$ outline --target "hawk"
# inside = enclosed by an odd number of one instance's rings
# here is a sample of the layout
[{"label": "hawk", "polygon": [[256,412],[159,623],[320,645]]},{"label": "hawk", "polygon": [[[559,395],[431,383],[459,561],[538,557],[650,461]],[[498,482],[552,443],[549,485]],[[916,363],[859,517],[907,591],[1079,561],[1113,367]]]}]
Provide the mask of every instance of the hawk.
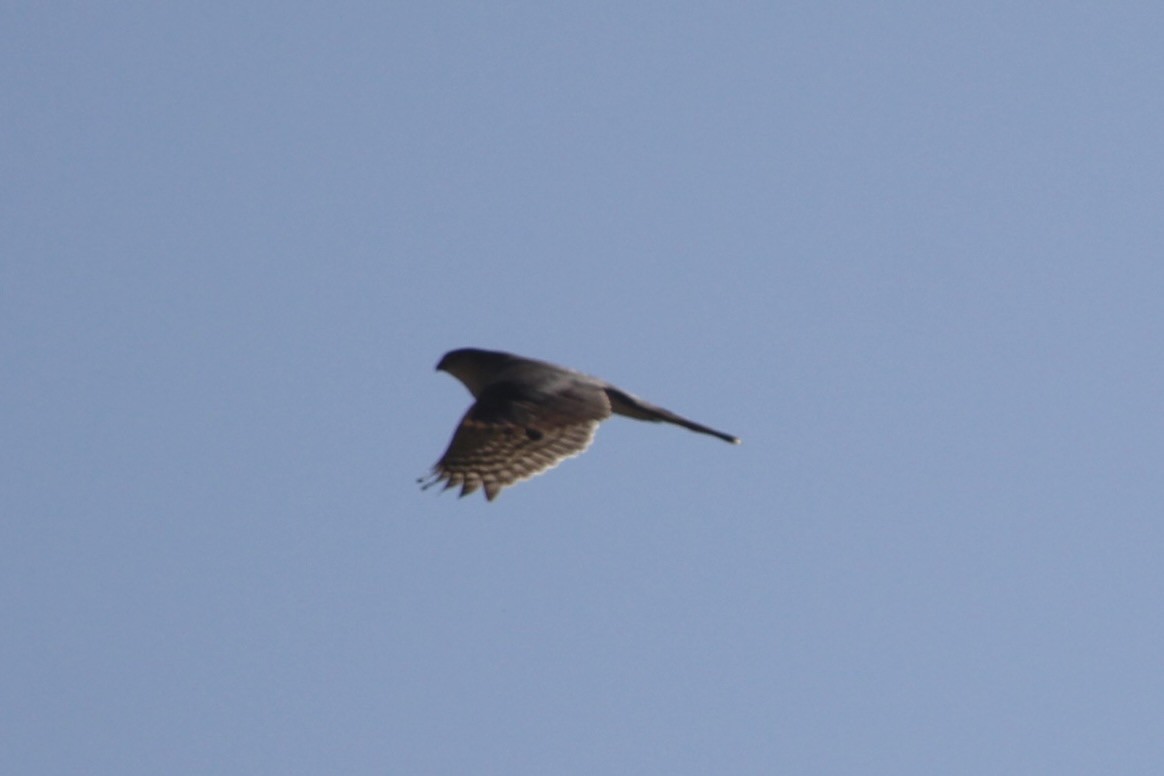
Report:
[{"label": "hawk", "polygon": [[737,437],[702,425],[644,401],[600,379],[556,365],[503,352],[467,348],[446,352],[435,368],[459,379],[476,399],[455,431],[449,446],[428,476],[420,479],[424,490],[443,481],[445,489],[461,486],[461,498],[483,488],[488,501],[495,499],[502,489],[546,471],[567,458],[581,454],[591,443],[599,423],[615,414],[646,421],[670,423],[735,444],[741,442]]}]

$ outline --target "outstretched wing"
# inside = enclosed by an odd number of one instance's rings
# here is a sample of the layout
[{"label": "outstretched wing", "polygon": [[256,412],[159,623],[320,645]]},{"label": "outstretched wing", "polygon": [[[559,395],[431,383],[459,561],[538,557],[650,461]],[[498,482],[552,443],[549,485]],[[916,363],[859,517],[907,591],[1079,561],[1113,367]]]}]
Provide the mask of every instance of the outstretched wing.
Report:
[{"label": "outstretched wing", "polygon": [[533,393],[527,388],[511,383],[499,383],[486,389],[462,419],[447,449],[424,483],[424,489],[443,482],[446,489],[459,486],[463,497],[483,487],[487,500],[493,500],[502,489],[550,469],[565,459],[582,453],[591,443],[599,422],[611,415],[610,402],[599,386],[568,379],[548,390]]}]

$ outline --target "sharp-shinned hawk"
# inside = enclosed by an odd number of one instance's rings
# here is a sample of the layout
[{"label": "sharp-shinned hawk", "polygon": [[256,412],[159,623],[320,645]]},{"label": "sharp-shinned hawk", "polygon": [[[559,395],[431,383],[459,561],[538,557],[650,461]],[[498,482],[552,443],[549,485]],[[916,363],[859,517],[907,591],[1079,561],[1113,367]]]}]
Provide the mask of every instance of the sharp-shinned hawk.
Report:
[{"label": "sharp-shinned hawk", "polygon": [[732,444],[739,444],[739,438],[694,422],[662,408],[650,404],[602,380],[555,365],[502,352],[466,348],[446,353],[435,367],[461,380],[476,400],[463,417],[445,453],[422,482],[425,489],[443,481],[445,489],[460,486],[462,497],[482,488],[491,502],[504,488],[544,472],[565,459],[582,453],[591,443],[599,422],[616,414],[647,421],[671,423],[699,433],[715,436]]}]

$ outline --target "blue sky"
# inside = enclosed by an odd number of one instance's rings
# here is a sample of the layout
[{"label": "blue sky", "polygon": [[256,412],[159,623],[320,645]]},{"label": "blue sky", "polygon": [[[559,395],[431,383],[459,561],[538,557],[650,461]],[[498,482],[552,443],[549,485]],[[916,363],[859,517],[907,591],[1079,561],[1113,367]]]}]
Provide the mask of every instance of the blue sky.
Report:
[{"label": "blue sky", "polygon": [[[1156,3],[458,3],[8,4],[0,13],[5,118],[0,153],[0,345],[2,356],[0,593],[6,624],[0,647],[0,770],[6,773],[219,774],[809,773],[814,774],[1159,773],[1164,764],[1164,367],[1164,141],[1164,10]],[[678,429],[617,418],[603,425],[590,452],[487,502],[416,489],[470,400],[462,385],[432,368],[445,350],[468,345],[504,349],[573,366],[745,440],[736,448]]]}]

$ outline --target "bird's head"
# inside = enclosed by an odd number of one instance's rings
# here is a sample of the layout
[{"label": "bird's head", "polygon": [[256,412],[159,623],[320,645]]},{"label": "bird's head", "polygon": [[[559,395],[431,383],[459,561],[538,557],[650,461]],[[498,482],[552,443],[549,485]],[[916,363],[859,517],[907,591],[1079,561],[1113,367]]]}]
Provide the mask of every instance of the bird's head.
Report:
[{"label": "bird's head", "polygon": [[478,396],[480,392],[494,377],[499,369],[515,357],[507,353],[471,348],[464,348],[448,352],[441,358],[436,367],[436,371],[445,371],[463,383],[474,396]]}]

